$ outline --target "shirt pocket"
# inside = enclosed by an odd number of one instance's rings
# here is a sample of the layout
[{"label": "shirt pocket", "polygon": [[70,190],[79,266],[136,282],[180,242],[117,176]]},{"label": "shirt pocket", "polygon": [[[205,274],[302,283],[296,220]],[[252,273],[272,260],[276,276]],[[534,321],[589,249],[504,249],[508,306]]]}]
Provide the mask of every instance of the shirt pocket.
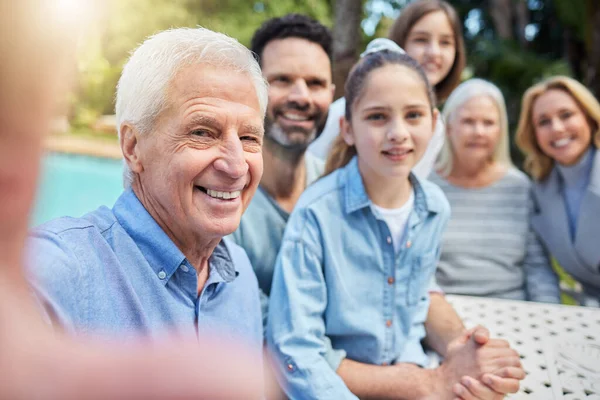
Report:
[{"label": "shirt pocket", "polygon": [[437,259],[435,250],[414,258],[412,262],[408,288],[407,293],[407,303],[411,306],[417,305],[419,302],[427,299],[427,295],[432,276],[435,272],[436,261]]}]

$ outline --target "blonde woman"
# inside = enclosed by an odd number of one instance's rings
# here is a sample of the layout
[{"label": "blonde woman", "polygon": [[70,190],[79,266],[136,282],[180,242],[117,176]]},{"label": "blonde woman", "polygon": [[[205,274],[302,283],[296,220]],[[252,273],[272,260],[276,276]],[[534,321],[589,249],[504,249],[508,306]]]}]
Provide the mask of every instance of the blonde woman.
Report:
[{"label": "blonde woman", "polygon": [[430,179],[441,187],[450,203],[452,214],[448,227],[443,236],[441,257],[436,274],[438,284],[448,293],[556,303],[560,301],[557,277],[552,269],[544,248],[530,226],[531,199],[530,194],[531,183],[527,176],[512,165],[509,153],[508,126],[504,99],[500,90],[492,83],[479,79],[471,79],[458,86],[446,102],[443,113],[446,124],[446,140],[436,164],[436,171]]},{"label": "blonde woman", "polygon": [[542,82],[530,88],[523,97],[521,114],[516,138],[519,146],[526,154],[525,168],[534,178],[534,195],[536,202],[536,211],[531,220],[532,225],[555,258],[563,268],[582,284],[584,291],[582,305],[600,307],[600,224],[598,220],[600,213],[600,158],[597,154],[597,149],[600,145],[600,104],[582,84],[568,77],[558,76]]}]

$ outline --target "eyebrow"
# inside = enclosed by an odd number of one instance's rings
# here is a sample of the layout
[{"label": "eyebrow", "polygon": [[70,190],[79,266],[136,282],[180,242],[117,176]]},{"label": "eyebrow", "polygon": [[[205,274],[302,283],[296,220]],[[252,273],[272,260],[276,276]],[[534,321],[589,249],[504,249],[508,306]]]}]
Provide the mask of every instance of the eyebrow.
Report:
[{"label": "eyebrow", "polygon": [[321,82],[321,83],[325,83],[327,82],[327,78],[323,76],[311,75],[308,76],[292,74],[284,72],[277,72],[267,75],[267,77],[266,77],[268,81],[278,78],[287,78],[293,80],[299,78],[303,79],[307,81],[315,80]]},{"label": "eyebrow", "polygon": [[188,131],[198,126],[204,126],[219,130],[221,129],[221,125],[215,118],[203,115],[194,115],[185,125],[185,130]]},{"label": "eyebrow", "polygon": [[[423,103],[412,103],[414,104],[410,104],[403,107],[403,110],[409,109],[422,108],[427,108],[431,107],[427,104]],[[377,111],[382,110],[388,110],[392,108],[389,106],[383,106],[375,105],[377,106],[372,106],[364,109],[363,112]]]},{"label": "eyebrow", "polygon": [[[424,35],[431,36],[432,34],[428,31],[415,31],[410,34],[412,35]],[[441,37],[446,38],[454,39],[454,35],[450,34],[442,34]]]},{"label": "eyebrow", "polygon": [[251,124],[243,124],[240,131],[261,137],[264,136],[264,129],[255,125]]}]

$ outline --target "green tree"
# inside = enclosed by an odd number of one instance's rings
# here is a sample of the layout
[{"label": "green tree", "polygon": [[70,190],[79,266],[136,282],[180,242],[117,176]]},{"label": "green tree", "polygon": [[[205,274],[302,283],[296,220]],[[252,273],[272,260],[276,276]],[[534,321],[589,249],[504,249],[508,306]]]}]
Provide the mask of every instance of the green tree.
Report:
[{"label": "green tree", "polygon": [[233,0],[108,0],[104,14],[98,17],[98,22],[95,27],[90,27],[90,34],[82,43],[79,58],[79,68],[78,85],[70,97],[72,106],[70,114],[72,122],[77,126],[89,126],[100,114],[111,114],[114,109],[114,91],[123,66],[132,50],[148,36],[165,29],[176,27],[188,27],[203,26],[229,35],[237,39],[244,45],[249,45],[253,32],[267,19],[293,12],[310,15],[330,26],[332,21],[331,5],[328,0],[267,0],[261,1]]}]

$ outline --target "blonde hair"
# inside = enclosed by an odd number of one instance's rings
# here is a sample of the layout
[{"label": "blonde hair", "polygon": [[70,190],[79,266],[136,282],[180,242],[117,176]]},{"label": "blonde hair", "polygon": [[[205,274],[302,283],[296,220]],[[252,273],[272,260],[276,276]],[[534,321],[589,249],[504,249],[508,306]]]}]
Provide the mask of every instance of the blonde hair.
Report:
[{"label": "blonde hair", "polygon": [[582,110],[588,119],[593,123],[592,130],[592,145],[600,148],[600,105],[591,92],[583,85],[574,79],[564,76],[556,76],[545,80],[529,88],[523,96],[520,117],[516,134],[516,143],[526,156],[524,164],[525,169],[535,180],[542,181],[548,177],[554,165],[553,159],[544,153],[538,144],[532,119],[533,106],[538,97],[550,90],[562,90],[571,96]]},{"label": "blonde hair", "polygon": [[[466,102],[477,97],[488,97],[493,101],[497,109],[499,117],[500,133],[500,137],[493,155],[493,161],[506,165],[512,165],[510,154],[508,126],[508,120],[504,98],[499,88],[490,82],[478,78],[474,78],[466,81],[459,85],[451,94],[446,102],[442,112],[443,118],[446,123],[446,130],[455,117],[457,113]],[[438,156],[435,166],[436,171],[442,176],[447,177],[451,172],[453,168],[455,155],[450,141],[446,136],[443,146]]]}]

